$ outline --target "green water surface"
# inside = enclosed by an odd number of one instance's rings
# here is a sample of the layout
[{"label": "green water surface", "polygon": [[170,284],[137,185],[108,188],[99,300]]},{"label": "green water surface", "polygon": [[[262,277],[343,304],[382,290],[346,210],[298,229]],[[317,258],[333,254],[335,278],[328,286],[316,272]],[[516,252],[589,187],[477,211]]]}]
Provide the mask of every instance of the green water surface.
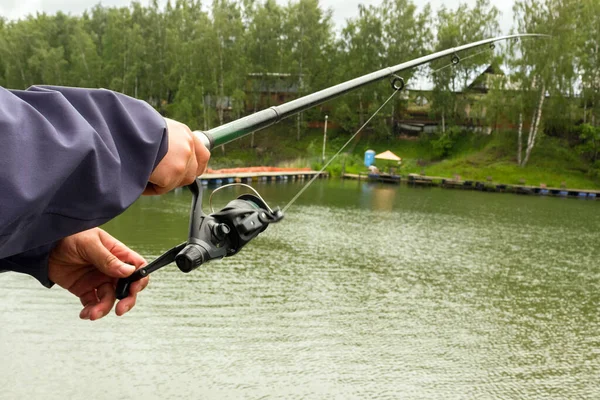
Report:
[{"label": "green water surface", "polygon": [[[205,265],[188,275],[171,266],[153,274],[148,289],[140,294],[136,308],[123,319],[112,315],[94,323],[78,320],[79,302],[58,288],[44,289],[30,278],[9,273],[0,275],[0,399],[80,399],[419,399],[600,399],[600,201],[567,199],[377,185],[333,180],[316,182],[288,212],[284,221],[271,227],[235,257]],[[191,195],[185,190],[159,197],[143,198],[104,228],[150,260],[186,238]],[[284,205],[299,190],[301,183],[258,183],[256,187],[271,205]],[[215,208],[223,205],[237,190],[225,190],[215,195]]]}]

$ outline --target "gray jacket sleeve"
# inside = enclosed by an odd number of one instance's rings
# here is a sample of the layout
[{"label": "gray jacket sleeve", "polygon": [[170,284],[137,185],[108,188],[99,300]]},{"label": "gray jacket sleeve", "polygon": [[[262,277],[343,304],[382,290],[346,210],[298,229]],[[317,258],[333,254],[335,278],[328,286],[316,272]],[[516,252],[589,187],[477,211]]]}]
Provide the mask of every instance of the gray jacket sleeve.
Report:
[{"label": "gray jacket sleeve", "polygon": [[165,120],[147,103],[108,90],[55,87],[32,87],[25,91],[12,91],[0,88],[0,270],[9,270],[30,274],[47,287],[52,285],[47,276],[48,254],[58,240],[75,233],[101,225],[121,213],[141,195],[153,170],[166,153],[168,144]]}]

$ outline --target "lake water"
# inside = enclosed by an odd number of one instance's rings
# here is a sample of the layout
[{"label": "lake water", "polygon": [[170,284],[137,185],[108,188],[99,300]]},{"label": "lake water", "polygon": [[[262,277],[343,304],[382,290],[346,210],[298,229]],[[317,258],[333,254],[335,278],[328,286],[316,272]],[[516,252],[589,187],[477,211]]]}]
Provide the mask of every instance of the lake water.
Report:
[{"label": "lake water", "polygon": [[[78,320],[79,301],[58,288],[44,289],[27,276],[0,274],[0,399],[75,399],[281,399],[600,399],[600,201],[593,201],[376,185],[361,182],[317,181],[288,212],[284,221],[271,227],[234,257],[202,266],[189,274],[183,274],[173,265],[153,274],[150,286],[138,298],[138,306],[122,319],[113,314],[95,323]],[[142,198],[124,214],[105,226],[109,232],[151,260],[186,238],[191,195],[186,190],[156,198]],[[298,182],[255,185],[270,204],[282,206],[301,188]],[[217,206],[224,204],[236,190],[225,190],[216,195]]]}]

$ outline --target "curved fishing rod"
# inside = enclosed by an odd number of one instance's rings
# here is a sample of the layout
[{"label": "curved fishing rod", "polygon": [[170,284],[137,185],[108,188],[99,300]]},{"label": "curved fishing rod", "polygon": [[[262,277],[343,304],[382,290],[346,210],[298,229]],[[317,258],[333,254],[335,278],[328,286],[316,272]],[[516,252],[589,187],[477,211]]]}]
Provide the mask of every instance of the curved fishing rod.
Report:
[{"label": "curved fishing rod", "polygon": [[[202,210],[202,185],[198,177],[189,187],[193,195],[191,208],[188,240],[172,248],[149,264],[135,271],[131,276],[119,280],[116,289],[116,298],[121,299],[129,296],[130,284],[161,268],[174,262],[182,272],[189,272],[209,261],[235,255],[248,243],[261,233],[272,223],[277,223],[283,219],[285,213],[278,208],[273,209],[257,194],[245,194],[229,202],[221,211],[205,214]],[[397,93],[403,89],[404,81],[394,73],[416,67],[452,54],[452,64],[457,65],[461,60],[456,53],[465,50],[507,39],[525,37],[544,37],[548,35],[532,34],[519,34],[488,39],[442,51],[391,67],[380,70],[297,99],[287,103],[264,110],[205,132],[196,131],[208,149],[227,143],[273,124],[285,118],[373,82],[389,77],[394,77],[392,84],[394,92],[375,113],[350,139],[338,153],[347,145],[392,98]],[[312,182],[316,175],[296,196],[286,207],[284,212]]]},{"label": "curved fishing rod", "polygon": [[461,60],[456,53],[496,42],[515,38],[532,37],[550,37],[543,34],[516,34],[487,39],[448,49],[425,56],[400,64],[382,69],[342,83],[291,101],[278,106],[274,106],[220,126],[206,131],[195,131],[209,150],[232,141],[276,123],[283,119],[296,114],[327,101],[369,84],[392,76],[396,73],[422,65],[449,55],[452,55],[452,64],[457,64]]}]

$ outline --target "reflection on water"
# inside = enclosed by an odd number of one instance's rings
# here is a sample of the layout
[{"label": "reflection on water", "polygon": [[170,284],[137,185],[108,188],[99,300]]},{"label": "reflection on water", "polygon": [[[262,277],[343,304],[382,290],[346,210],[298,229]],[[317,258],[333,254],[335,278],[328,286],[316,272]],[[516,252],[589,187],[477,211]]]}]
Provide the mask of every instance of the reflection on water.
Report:
[{"label": "reflection on water", "polygon": [[[411,399],[514,398],[533,399],[598,398],[600,394],[600,289],[599,202],[374,185],[355,182],[317,181],[291,209],[283,222],[273,226],[234,258],[208,264],[187,275],[170,266],[156,273],[149,288],[140,295],[139,306],[125,318],[108,317],[96,324],[77,320],[78,306],[64,292],[39,288],[29,278],[8,274],[0,275],[0,368],[1,398],[149,398],[407,398]],[[150,259],[186,238],[190,193],[183,192],[156,198],[144,198],[105,228]],[[284,206],[300,187],[294,183],[256,185],[267,202]],[[223,205],[234,190],[214,200]]]},{"label": "reflection on water", "polygon": [[398,193],[397,187],[390,185],[378,185],[366,183],[362,185],[362,196],[363,204],[368,206],[371,210],[380,211],[392,211],[394,207],[394,201],[397,191]]}]

